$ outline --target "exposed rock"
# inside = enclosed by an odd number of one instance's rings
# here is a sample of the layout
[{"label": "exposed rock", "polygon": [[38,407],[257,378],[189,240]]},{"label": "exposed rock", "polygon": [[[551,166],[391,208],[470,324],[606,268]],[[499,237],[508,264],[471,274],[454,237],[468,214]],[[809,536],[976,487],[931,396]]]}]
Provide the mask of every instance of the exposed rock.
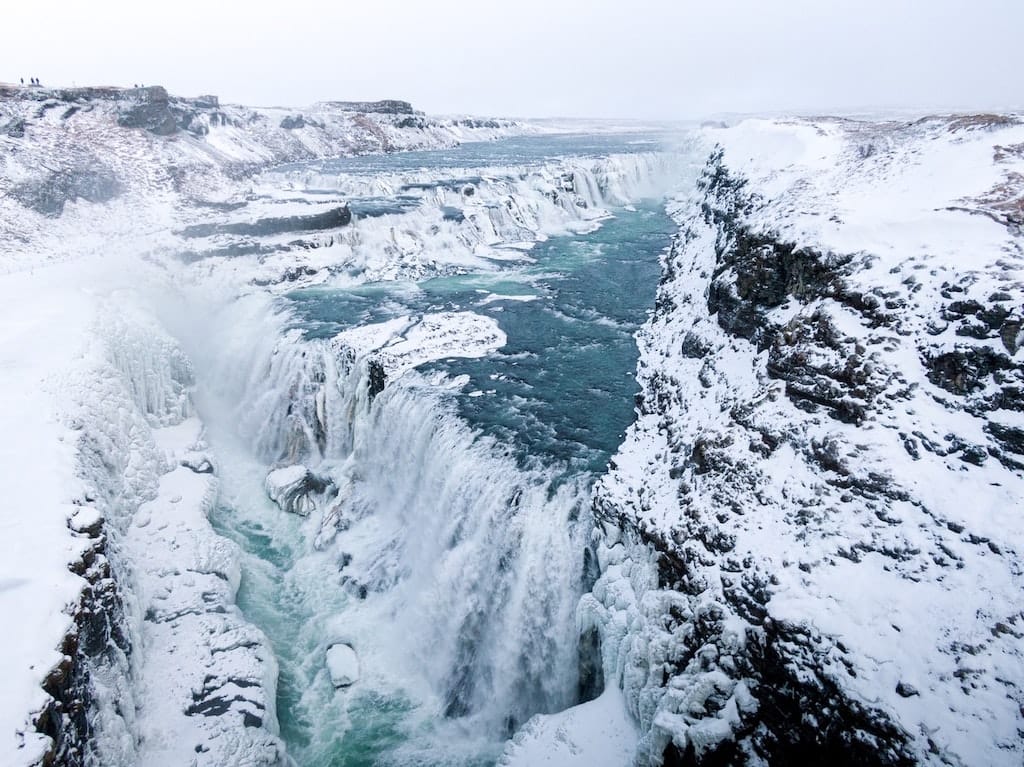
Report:
[{"label": "exposed rock", "polygon": [[141,128],[157,135],[167,136],[179,131],[179,117],[172,108],[166,89],[159,86],[154,86],[149,88],[135,89],[135,95],[138,100],[131,106],[122,111],[118,119],[118,124],[123,127],[132,128]]},{"label": "exposed rock", "polygon": [[378,360],[370,360],[367,365],[367,385],[368,395],[371,401],[384,389],[387,381],[387,374],[383,365]]},{"label": "exposed rock", "polygon": [[25,134],[26,120],[18,118],[13,120],[12,120],[2,128],[0,128],[9,138],[23,138]]},{"label": "exposed rock", "polygon": [[351,211],[346,204],[322,212],[309,215],[259,219],[253,222],[244,221],[224,223],[198,224],[189,226],[179,232],[183,236],[189,238],[209,237],[220,234],[226,234],[257,237],[263,237],[290,232],[327,230],[350,225],[352,218]]},{"label": "exposed rock", "polygon": [[[673,203],[681,229],[666,256],[653,315],[640,332],[638,419],[594,493],[602,573],[580,613],[600,626],[605,677],[619,680],[642,733],[636,764],[672,765],[1016,763],[1021,758],[1022,680],[992,669],[1020,667],[1024,647],[996,624],[1018,633],[1019,560],[1007,551],[1020,545],[1018,519],[1001,512],[1020,484],[1024,366],[1019,360],[1021,283],[1009,259],[990,266],[987,254],[944,252],[941,260],[903,242],[869,253],[832,251],[827,235],[861,211],[832,208],[852,167],[876,171],[893,147],[890,125],[868,138],[863,127],[774,123],[765,130],[765,156],[750,160],[757,123],[738,133],[737,167],[751,164],[762,175],[745,178],[726,166],[723,151],[712,152],[696,196]],[[812,162],[775,158],[777,132],[791,131],[815,147]],[[841,166],[823,185],[822,153]],[[960,610],[961,600],[980,587],[986,596]],[[899,149],[917,161],[917,134]],[[928,242],[934,232],[914,220],[914,233]],[[840,151],[820,137],[841,134]],[[864,199],[861,186],[844,203]],[[859,220],[854,234],[875,229]],[[916,616],[909,632],[902,613]]]},{"label": "exposed rock", "polygon": [[99,203],[110,201],[122,193],[124,187],[112,171],[98,163],[88,166],[75,166],[51,172],[37,180],[22,183],[11,190],[11,195],[24,205],[44,215],[55,217],[62,214],[67,203],[80,199],[90,202]]}]

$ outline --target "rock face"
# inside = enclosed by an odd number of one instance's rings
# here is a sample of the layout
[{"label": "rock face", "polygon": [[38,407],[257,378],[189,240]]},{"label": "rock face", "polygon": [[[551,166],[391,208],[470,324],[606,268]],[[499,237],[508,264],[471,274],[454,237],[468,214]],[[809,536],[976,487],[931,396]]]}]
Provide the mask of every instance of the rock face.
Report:
[{"label": "rock face", "polygon": [[938,118],[910,125],[744,123],[738,128],[705,132],[723,145],[711,153],[694,195],[669,206],[682,228],[665,260],[654,315],[640,334],[638,420],[595,494],[601,576],[580,614],[600,630],[606,680],[621,685],[642,731],[640,761],[646,764],[1018,764],[1024,754],[1024,617],[1020,602],[1024,523],[1015,511],[1024,492],[1020,461],[1024,359],[1019,350],[1024,288],[1023,249],[1011,223],[986,213],[1009,208],[991,197],[1020,195],[1020,156],[997,148],[1024,145],[1024,127],[1015,122],[970,124]]},{"label": "rock face", "polygon": [[181,231],[181,235],[187,238],[207,237],[219,235],[236,235],[254,237],[264,237],[291,232],[320,231],[343,227],[351,223],[352,216],[348,205],[341,205],[319,213],[302,216],[261,218],[251,222],[237,222],[210,224],[199,224],[190,226]]},{"label": "rock face", "polygon": [[55,217],[62,214],[66,205],[79,199],[96,203],[107,202],[115,198],[123,192],[123,186],[112,171],[101,164],[86,166],[77,166],[58,171],[52,171],[37,179],[23,183],[12,190],[12,196],[27,207],[48,217]]},{"label": "rock face", "polygon": [[69,568],[87,581],[79,602],[73,610],[74,628],[66,637],[62,647],[63,659],[46,677],[43,687],[49,698],[46,705],[35,717],[36,730],[50,738],[52,744],[45,757],[46,763],[77,767],[88,763],[88,744],[94,733],[95,724],[90,715],[93,702],[94,669],[100,664],[110,663],[112,657],[131,652],[131,643],[125,629],[122,599],[115,582],[107,552],[107,542],[102,515],[91,505],[81,505],[68,522],[72,532],[89,542],[80,557]]}]

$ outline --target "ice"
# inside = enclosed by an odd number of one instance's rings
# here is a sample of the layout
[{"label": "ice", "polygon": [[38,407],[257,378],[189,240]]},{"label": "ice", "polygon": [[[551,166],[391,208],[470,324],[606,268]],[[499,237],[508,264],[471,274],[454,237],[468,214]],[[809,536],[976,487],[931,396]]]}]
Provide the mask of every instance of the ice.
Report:
[{"label": "ice", "polygon": [[364,325],[338,334],[333,341],[341,348],[350,348],[359,358],[371,354],[382,365],[385,372],[390,378],[430,361],[454,357],[471,358],[483,357],[505,345],[507,338],[493,318],[469,312],[443,312],[423,315],[419,317],[402,317],[382,323]]},{"label": "ice", "polygon": [[[819,674],[857,704],[876,708],[907,733],[916,760],[1010,765],[1020,761],[1018,699],[1022,644],[992,629],[1019,612],[1020,577],[1017,556],[1024,529],[1013,513],[1024,490],[1019,472],[991,436],[991,424],[1017,413],[980,404],[1002,390],[991,381],[972,399],[937,385],[927,359],[958,348],[1008,356],[1007,376],[1018,375],[1020,352],[988,330],[967,332],[956,322],[955,301],[989,304],[1004,293],[1011,332],[1020,300],[1020,249],[1006,211],[1022,159],[997,148],[1024,143],[1024,127],[1012,118],[952,116],[899,125],[832,120],[749,120],[732,128],[703,130],[709,146],[720,144],[729,173],[741,174],[751,205],[734,207],[721,189],[706,199],[678,195],[668,206],[684,231],[666,260],[658,311],[638,335],[645,405],[596,493],[598,512],[616,511],[627,524],[686,562],[686,590],[661,589],[652,549],[603,524],[602,577],[581,604],[581,619],[601,628],[606,678],[619,679],[641,728],[639,753],[656,760],[668,742],[710,750],[723,738],[745,738],[736,716],[756,717],[758,704],[728,661],[771,632],[742,606],[764,584],[766,621],[815,636],[815,652],[790,648],[789,667],[810,685]],[[709,315],[709,299],[737,278],[716,261],[735,244],[724,225],[734,217],[754,237],[774,238],[816,254],[848,257],[835,292],[788,297],[765,312],[765,321],[784,333],[766,349],[728,330],[730,317]],[[852,424],[796,397],[803,370],[852,364],[858,356],[867,361],[861,369],[863,421]],[[687,628],[714,619],[713,655],[695,654]],[[666,683],[646,671],[682,655],[695,658]],[[825,319],[836,329],[834,345],[798,335],[805,322],[824,336]],[[877,315],[850,296],[877,297]],[[702,702],[709,689],[717,691],[712,714]],[[970,463],[962,444],[982,446]],[[797,348],[800,356],[783,364],[788,348]]]},{"label": "ice", "polygon": [[534,716],[510,741],[498,763],[502,767],[533,767],[537,765],[556,765],[560,767],[624,767],[632,762],[638,737],[636,725],[626,708],[621,691],[615,686],[607,688],[596,700],[578,705],[556,714]]}]

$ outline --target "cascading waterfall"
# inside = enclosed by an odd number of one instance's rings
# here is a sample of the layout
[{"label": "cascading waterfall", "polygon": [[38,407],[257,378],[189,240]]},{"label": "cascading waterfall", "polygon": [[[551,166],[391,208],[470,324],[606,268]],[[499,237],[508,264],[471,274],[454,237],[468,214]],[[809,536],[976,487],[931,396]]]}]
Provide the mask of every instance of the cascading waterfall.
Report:
[{"label": "cascading waterfall", "polygon": [[[575,608],[584,588],[583,552],[590,527],[587,488],[580,479],[565,479],[552,470],[521,468],[507,447],[472,430],[455,412],[439,377],[410,373],[370,398],[367,360],[354,360],[329,342],[286,333],[263,361],[235,374],[244,389],[231,418],[260,465],[303,463],[318,475],[330,478],[336,491],[318,498],[317,509],[304,523],[275,510],[279,521],[302,541],[275,573],[262,566],[263,591],[286,590],[294,612],[271,620],[285,625],[303,615],[307,625],[285,639],[298,645],[281,652],[283,694],[295,693],[294,714],[299,720],[322,722],[319,731],[305,733],[308,751],[295,755],[308,764],[332,757],[352,722],[351,713],[335,701],[321,660],[329,645],[343,640],[358,651],[366,686],[393,696],[392,706],[422,708],[420,719],[453,719],[462,732],[492,741],[492,749],[533,713],[556,711],[574,703],[579,685]],[[407,731],[393,759],[416,763],[419,745]],[[242,490],[243,502],[266,514],[267,501]],[[230,375],[211,376],[223,387],[217,397],[229,394]],[[235,496],[230,515],[251,522]],[[233,476],[225,469],[226,498],[232,498]],[[241,480],[253,487],[255,466]],[[432,750],[445,739],[426,736]],[[335,715],[325,717],[322,707],[338,706]],[[236,367],[227,354],[222,369]]]},{"label": "cascading waterfall", "polygon": [[[369,353],[330,337],[315,338],[296,328],[295,304],[258,294],[223,302],[213,314],[176,312],[177,332],[195,365],[197,405],[217,460],[222,492],[211,521],[245,551],[239,606],[268,635],[280,665],[278,711],[290,754],[300,764],[492,764],[509,736],[533,714],[560,711],[599,691],[600,665],[593,642],[580,640],[576,606],[595,576],[586,550],[591,529],[589,474],[549,456],[550,466],[465,420],[458,401],[466,382],[433,366],[388,377]],[[465,186],[435,183],[439,174],[423,172],[430,203],[414,213],[358,221],[343,236],[370,252],[384,231],[393,246],[401,241],[395,219],[422,241],[460,242],[471,249],[481,242],[542,241],[551,234],[594,229],[565,228],[566,221],[589,222],[608,216],[601,206],[622,205],[643,196],[674,163],[662,154],[636,154],[552,165],[475,181],[470,225],[448,220],[454,241],[431,212],[466,199]],[[301,467],[311,478],[302,517],[277,508],[263,491],[267,472],[278,467]],[[338,691],[324,662],[329,649],[344,644],[358,655],[359,684]],[[388,193],[414,182],[408,172],[390,180],[328,177],[300,181]],[[587,259],[574,256],[531,279],[550,279],[560,268],[578,269]],[[552,306],[542,314],[569,327],[583,322]],[[617,323],[582,305],[596,322]],[[370,313],[356,322],[372,322],[384,316]]]}]

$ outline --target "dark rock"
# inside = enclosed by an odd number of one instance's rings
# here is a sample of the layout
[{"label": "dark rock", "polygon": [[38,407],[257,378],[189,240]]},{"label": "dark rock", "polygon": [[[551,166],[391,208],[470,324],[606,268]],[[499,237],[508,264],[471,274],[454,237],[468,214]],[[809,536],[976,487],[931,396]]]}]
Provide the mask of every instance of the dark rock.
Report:
[{"label": "dark rock", "polygon": [[367,385],[368,395],[371,402],[384,389],[387,379],[386,371],[379,361],[375,360],[369,360],[367,367]]},{"label": "dark rock", "polygon": [[2,130],[9,138],[24,138],[26,123],[24,119],[18,118],[8,123]]},{"label": "dark rock", "polygon": [[918,690],[914,687],[901,681],[896,685],[896,693],[902,697],[907,698],[915,696],[919,696]]},{"label": "dark rock", "polygon": [[98,531],[81,560],[72,564],[71,569],[87,581],[80,600],[73,610],[74,625],[59,649],[64,657],[44,678],[43,689],[51,698],[33,720],[37,731],[50,737],[51,743],[39,764],[81,767],[89,762],[86,751],[94,733],[94,723],[90,715],[93,703],[92,669],[105,662],[113,654],[121,655],[131,650],[123,622],[123,606],[106,555],[106,538]]},{"label": "dark rock", "polygon": [[404,129],[423,129],[427,127],[429,123],[424,118],[415,116],[410,116],[403,119],[396,123],[396,127]]},{"label": "dark rock", "polygon": [[306,122],[302,114],[295,116],[287,116],[281,120],[280,126],[282,129],[289,130],[300,129],[306,126]]},{"label": "dark rock", "polygon": [[967,395],[984,387],[988,378],[998,371],[1015,369],[1015,365],[1010,358],[986,346],[979,347],[963,345],[959,345],[952,351],[938,354],[925,360],[928,371],[927,376],[932,383],[954,394]]},{"label": "dark rock", "polygon": [[1024,455],[1024,429],[1010,426],[993,421],[989,421],[985,426],[985,430],[996,439],[1004,450],[1020,455]]},{"label": "dark rock", "polygon": [[600,645],[600,633],[596,628],[592,628],[583,633],[578,642],[578,659],[579,673],[577,695],[577,702],[581,703],[596,699],[603,692],[605,684]]},{"label": "dark rock", "polygon": [[63,212],[65,205],[78,199],[99,203],[108,202],[122,193],[124,187],[111,170],[97,163],[87,166],[79,166],[51,172],[40,179],[25,183],[12,189],[11,195],[25,206],[46,216],[57,217]]},{"label": "dark rock", "polygon": [[118,118],[118,124],[122,127],[143,129],[157,135],[166,136],[173,134],[179,130],[178,117],[171,107],[168,95],[165,89],[159,86],[155,86],[148,88],[133,89],[138,100],[131,106],[122,111]]},{"label": "dark rock", "polygon": [[240,236],[263,237],[291,232],[306,231],[320,231],[343,227],[351,223],[352,215],[348,205],[342,205],[319,213],[302,216],[270,217],[251,222],[212,223],[191,225],[176,233],[187,238],[196,238],[227,234]]},{"label": "dark rock", "polygon": [[1004,347],[1010,355],[1015,355],[1019,347],[1019,340],[1021,336],[1023,324],[1021,319],[1017,318],[1009,318],[1003,322],[999,329],[999,335]]},{"label": "dark rock", "polygon": [[959,459],[965,462],[980,466],[985,463],[989,456],[987,451],[983,446],[977,445],[968,445],[960,452]]}]

